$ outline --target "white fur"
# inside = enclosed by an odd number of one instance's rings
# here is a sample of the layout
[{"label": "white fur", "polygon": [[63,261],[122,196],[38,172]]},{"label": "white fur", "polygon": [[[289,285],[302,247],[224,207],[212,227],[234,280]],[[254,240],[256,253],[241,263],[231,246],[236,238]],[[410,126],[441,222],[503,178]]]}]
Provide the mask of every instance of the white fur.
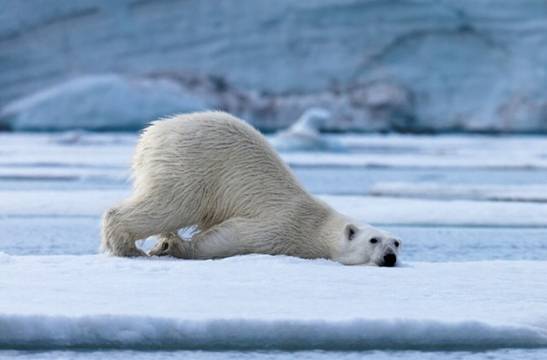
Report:
[{"label": "white fur", "polygon": [[[103,218],[102,247],[104,251],[120,256],[146,255],[135,246],[135,241],[154,235],[160,235],[160,240],[151,255],[171,255],[183,258],[209,259],[249,253],[284,254],[306,258],[328,258],[347,264],[382,264],[384,254],[390,252],[397,255],[398,247],[394,246],[395,239],[383,232],[367,225],[357,227],[347,218],[307,193],[261,134],[241,120],[223,112],[205,112],[182,115],[155,122],[145,130],[137,146],[134,161],[134,190],[131,197],[106,212]],[[190,241],[184,241],[177,235],[176,230],[193,226],[198,229]],[[352,240],[347,239],[349,228],[357,230]],[[380,241],[372,245],[369,240],[374,237]]]}]

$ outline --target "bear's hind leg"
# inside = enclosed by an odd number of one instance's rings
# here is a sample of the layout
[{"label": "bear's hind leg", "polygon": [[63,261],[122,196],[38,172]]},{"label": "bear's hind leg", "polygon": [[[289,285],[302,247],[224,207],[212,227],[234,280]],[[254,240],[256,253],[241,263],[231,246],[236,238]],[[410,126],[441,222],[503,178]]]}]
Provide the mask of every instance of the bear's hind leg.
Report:
[{"label": "bear's hind leg", "polygon": [[101,250],[111,255],[120,256],[132,257],[145,255],[142,251],[137,248],[135,244],[136,238],[133,234],[127,217],[128,211],[127,205],[120,205],[107,210],[104,215],[102,221],[102,233]]},{"label": "bear's hind leg", "polygon": [[153,235],[174,230],[180,227],[174,220],[175,214],[170,213],[156,203],[142,200],[136,201],[130,199],[125,201],[119,205],[110,209],[104,214],[102,224],[102,238],[101,249],[111,255],[132,257],[133,256],[147,256],[144,252],[137,248],[135,242]]},{"label": "bear's hind leg", "polygon": [[191,259],[206,259],[223,258],[231,256],[254,253],[271,254],[274,252],[273,246],[274,242],[270,241],[273,234],[268,232],[265,222],[258,219],[242,218],[232,218],[194,235],[190,242],[184,242],[185,250]]}]

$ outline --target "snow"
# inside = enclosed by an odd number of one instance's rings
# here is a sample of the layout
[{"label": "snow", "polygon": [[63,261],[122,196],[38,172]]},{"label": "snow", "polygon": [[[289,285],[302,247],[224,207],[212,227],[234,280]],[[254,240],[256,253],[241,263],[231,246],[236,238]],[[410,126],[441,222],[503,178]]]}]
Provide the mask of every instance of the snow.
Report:
[{"label": "snow", "polygon": [[[491,226],[495,225],[508,226],[547,226],[547,204],[538,203],[516,202],[512,203],[502,202],[459,200],[448,201],[440,200],[395,198],[387,197],[336,195],[322,195],[318,197],[325,201],[339,211],[362,222],[378,224],[450,225],[471,226],[476,225]],[[0,204],[0,217],[43,216],[100,216],[104,210],[128,196],[131,192],[127,189],[91,189],[87,190],[28,190],[24,191],[0,190],[0,198],[5,200]]]},{"label": "snow", "polygon": [[[130,193],[129,166],[137,137],[133,134],[97,134],[75,132],[60,134],[0,134],[0,350],[0,357],[54,356],[58,351],[33,354],[6,349],[51,349],[77,348],[65,357],[79,357],[78,349],[109,349],[292,350],[296,349],[357,350],[422,350],[477,350],[507,348],[539,348],[538,358],[544,357],[547,346],[547,284],[544,279],[547,268],[547,205],[545,201],[547,142],[541,137],[494,137],[365,135],[326,136],[323,140],[342,145],[346,152],[283,152],[282,157],[288,160],[305,187],[338,210],[362,221],[385,228],[403,238],[402,266],[391,269],[368,267],[345,267],[329,261],[255,255],[212,261],[187,261],[161,258],[121,259],[98,255],[100,213]],[[89,353],[91,357],[111,358],[111,353]],[[124,355],[145,358],[144,351]],[[533,350],[520,349],[523,358]],[[154,240],[147,240],[142,246],[148,248]],[[505,350],[493,350],[493,357]],[[411,358],[424,358],[421,352]]]},{"label": "snow", "polygon": [[514,168],[527,169],[544,169],[547,165],[547,143],[543,137],[523,136],[501,137],[479,136],[459,136],[453,135],[434,137],[407,135],[369,135],[365,136],[341,135],[325,136],[325,141],[337,141],[341,147],[348,149],[351,153],[326,153],[319,156],[313,153],[301,152],[292,152],[283,155],[284,160],[294,166],[332,166],[423,168],[453,168],[472,169],[477,168],[510,169]]},{"label": "snow", "polygon": [[19,180],[34,181],[89,181],[96,182],[100,181],[117,182],[128,182],[131,173],[128,169],[106,168],[80,167],[71,168],[55,166],[43,166],[39,167],[28,165],[27,166],[5,167],[0,167],[0,180],[5,181],[15,181]]},{"label": "snow", "polygon": [[[547,243],[545,239],[545,227],[538,227],[452,226],[422,226],[410,224],[411,225],[379,225],[384,229],[404,239],[404,248],[400,257],[405,261],[426,261],[430,262],[500,260],[547,260]],[[0,218],[0,251],[13,255],[72,255],[97,254],[100,229],[100,217],[50,216],[21,216],[19,217]],[[150,238],[140,246],[149,250],[155,243],[155,238]],[[20,241],[13,241],[13,239],[23,239]]]},{"label": "snow", "polygon": [[172,259],[119,259],[99,255],[79,256],[3,256],[0,265],[0,348],[51,348],[72,346],[128,348],[233,349],[308,349],[317,348],[339,350],[384,348],[389,349],[443,348],[466,349],[482,349],[504,347],[547,347],[547,303],[545,299],[547,284],[544,280],[547,262],[508,261],[452,263],[408,263],[393,269],[361,266],[349,267],[325,260],[306,260],[280,256],[251,255],[213,261],[183,261]]},{"label": "snow", "polygon": [[[496,137],[478,136],[467,137],[457,136],[430,137],[403,135],[331,135],[322,137],[322,141],[327,142],[345,150],[344,152],[326,152],[294,151],[281,153],[282,158],[292,166],[299,167],[352,167],[421,169],[428,168],[451,169],[483,169],[487,168],[503,170],[514,169],[547,169],[547,142],[544,138],[529,136]],[[0,166],[40,166],[49,165],[73,167],[75,166],[120,168],[129,169],[137,135],[94,135],[80,132],[75,143],[67,143],[65,135],[45,135],[41,134],[23,135],[0,135]]]},{"label": "snow", "polygon": [[12,135],[0,134],[0,166],[7,169],[15,168],[24,166],[39,169],[46,166],[51,167],[65,167],[72,168],[76,167],[93,168],[123,168],[128,171],[137,136],[133,135],[129,137],[107,136],[101,140],[96,140],[97,136],[82,136],[78,143],[68,144],[59,136],[54,136],[38,134]]},{"label": "snow", "polygon": [[430,168],[434,167],[457,168],[483,168],[502,169],[506,168],[529,169],[542,169],[547,168],[547,157],[536,157],[516,154],[508,158],[481,156],[481,154],[457,155],[431,154],[386,154],[382,156],[375,154],[368,154],[356,153],[352,154],[338,153],[330,153],[324,154],[320,157],[313,153],[303,152],[291,152],[283,155],[282,158],[292,166],[334,166],[343,167],[347,166],[360,167],[389,167],[412,168]]},{"label": "snow", "polygon": [[379,198],[362,196],[322,196],[321,198],[338,210],[361,221],[377,224],[409,224],[427,226],[475,226],[480,225],[485,226],[547,226],[547,204],[525,203],[514,203],[459,200],[446,201],[417,199],[407,199],[384,197]]},{"label": "snow", "polygon": [[325,139],[321,134],[320,130],[324,125],[332,116],[330,112],[321,108],[311,108],[307,110],[288,128],[278,132],[270,138],[271,144],[279,151],[339,151],[343,150],[337,142]]},{"label": "snow", "polygon": [[540,202],[547,202],[547,185],[543,184],[531,185],[496,185],[492,184],[470,185],[451,185],[436,183],[417,183],[395,182],[389,182],[387,183],[376,183],[369,191],[369,195],[380,196],[426,198],[457,198],[502,201],[517,201]]}]

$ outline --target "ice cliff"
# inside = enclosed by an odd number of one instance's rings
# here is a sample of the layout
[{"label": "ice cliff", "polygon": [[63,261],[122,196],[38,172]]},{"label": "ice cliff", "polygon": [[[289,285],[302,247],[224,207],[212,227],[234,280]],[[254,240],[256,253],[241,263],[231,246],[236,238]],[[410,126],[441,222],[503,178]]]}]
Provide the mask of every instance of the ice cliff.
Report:
[{"label": "ice cliff", "polygon": [[142,127],[151,117],[206,108],[226,109],[242,116],[263,129],[272,130],[288,126],[307,108],[319,106],[334,114],[323,130],[358,130],[547,132],[547,2],[540,0],[444,0],[404,1],[394,0],[240,1],[60,0],[55,2],[0,0],[0,127],[17,130],[39,130],[75,128],[104,129],[134,129]]}]

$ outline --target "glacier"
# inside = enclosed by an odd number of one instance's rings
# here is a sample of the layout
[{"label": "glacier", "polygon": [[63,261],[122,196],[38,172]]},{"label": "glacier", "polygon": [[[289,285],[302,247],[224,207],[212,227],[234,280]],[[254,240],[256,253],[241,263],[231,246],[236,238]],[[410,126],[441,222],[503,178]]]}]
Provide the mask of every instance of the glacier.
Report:
[{"label": "glacier", "polygon": [[[168,115],[174,108],[207,106],[227,110],[243,117],[261,129],[274,130],[289,126],[308,108],[321,105],[337,116],[323,128],[333,131],[448,131],[545,133],[547,129],[546,112],[547,4],[542,1],[443,0],[431,1],[322,0],[310,2],[246,0],[221,4],[213,0],[181,2],[174,1],[122,0],[114,2],[87,0],[59,0],[52,6],[38,6],[36,1],[3,0],[0,18],[0,128],[20,130],[74,128],[97,129],[141,129],[146,123],[131,107],[139,102],[138,86],[127,90],[122,98],[113,97],[101,103],[106,114],[125,108],[116,118],[99,118],[88,112],[81,112],[77,101],[63,108],[70,123],[58,117],[56,109],[48,105],[77,95],[98,101],[102,98],[94,86],[78,92],[72,84],[113,75],[129,79],[128,83],[167,81],[173,86],[158,85],[158,91],[168,96],[180,94],[178,99],[145,101],[149,114]],[[45,94],[51,96],[48,101],[38,103],[30,100]]]}]

